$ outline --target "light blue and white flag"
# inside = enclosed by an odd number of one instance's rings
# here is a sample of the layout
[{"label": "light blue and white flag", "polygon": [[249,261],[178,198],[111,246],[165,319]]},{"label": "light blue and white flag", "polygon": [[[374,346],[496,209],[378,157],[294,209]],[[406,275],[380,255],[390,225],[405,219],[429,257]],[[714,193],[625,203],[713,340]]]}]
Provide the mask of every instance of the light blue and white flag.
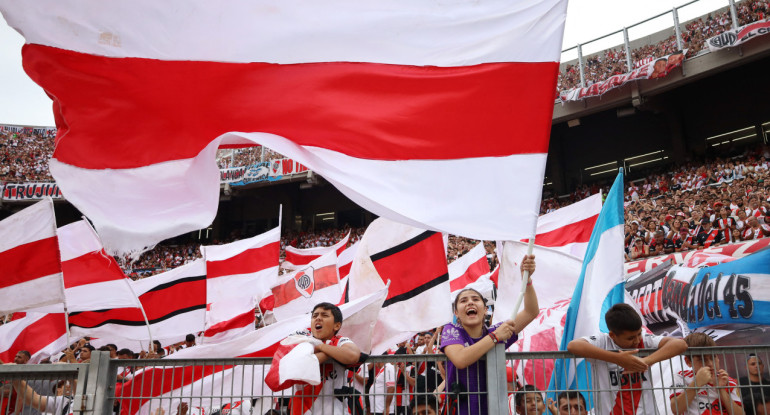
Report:
[{"label": "light blue and white flag", "polygon": [[[623,173],[621,169],[608,194],[591,235],[583,262],[580,276],[577,282],[567,314],[560,350],[566,350],[568,343],[572,340],[602,332],[608,332],[604,318],[606,311],[614,304],[624,302],[625,295],[624,280],[624,250]],[[556,361],[548,390],[561,390],[572,389],[583,390],[590,389],[590,370],[586,361],[581,358],[575,365],[566,360],[562,359]]]}]

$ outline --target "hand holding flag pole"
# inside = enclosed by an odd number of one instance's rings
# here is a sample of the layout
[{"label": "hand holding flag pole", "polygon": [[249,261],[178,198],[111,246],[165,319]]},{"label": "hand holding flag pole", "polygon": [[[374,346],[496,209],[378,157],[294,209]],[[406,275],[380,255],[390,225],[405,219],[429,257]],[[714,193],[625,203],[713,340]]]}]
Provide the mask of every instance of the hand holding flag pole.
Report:
[{"label": "hand holding flag pole", "polygon": [[[513,320],[515,319],[518,313],[526,291],[530,274],[529,270],[524,270],[522,278],[520,288],[520,292],[512,312],[510,319]],[[532,256],[533,252],[535,238],[534,236],[529,239],[527,254],[527,257]]]}]

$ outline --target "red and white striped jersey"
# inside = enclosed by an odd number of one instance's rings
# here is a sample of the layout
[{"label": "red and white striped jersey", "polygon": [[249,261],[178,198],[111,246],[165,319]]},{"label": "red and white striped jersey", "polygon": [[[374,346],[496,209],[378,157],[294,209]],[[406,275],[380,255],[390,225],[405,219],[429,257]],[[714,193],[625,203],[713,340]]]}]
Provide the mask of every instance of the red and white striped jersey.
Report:
[{"label": "red and white striped jersey", "polygon": [[[693,400],[687,408],[685,414],[692,415],[729,414],[729,402],[725,403],[720,401],[718,389],[713,385],[709,384],[700,389]],[[694,385],[694,372],[691,370],[684,370],[677,373],[674,378],[674,388],[670,395],[670,399],[684,392],[683,388],[687,386]],[[742,403],[741,399],[737,393],[737,383],[734,378],[729,378],[727,389],[733,404],[742,408]]]}]

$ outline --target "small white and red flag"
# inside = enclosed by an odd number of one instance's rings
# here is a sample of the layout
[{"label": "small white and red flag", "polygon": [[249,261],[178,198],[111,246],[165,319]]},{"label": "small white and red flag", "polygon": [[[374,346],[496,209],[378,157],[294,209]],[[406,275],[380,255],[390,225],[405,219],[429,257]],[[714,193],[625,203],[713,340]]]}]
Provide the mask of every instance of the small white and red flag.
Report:
[{"label": "small white and red flag", "polygon": [[483,243],[479,243],[464,255],[448,265],[449,280],[452,297],[456,296],[461,290],[476,282],[483,276],[490,273],[489,265]]},{"label": "small white and red flag", "polygon": [[206,312],[206,322],[202,342],[205,343],[218,343],[245,335],[257,329],[256,328],[255,308],[257,304],[254,297],[235,297],[224,301],[208,304]]},{"label": "small white and red flag", "polygon": [[36,313],[30,312],[23,317],[0,326],[0,361],[7,363],[12,362],[16,354],[23,349],[31,354],[30,363],[36,363],[59,352],[67,346],[67,338],[65,318],[63,313]]},{"label": "small white and red flag", "polygon": [[535,244],[539,246],[557,250],[582,260],[585,254],[590,237],[597,219],[602,207],[602,197],[600,193],[582,200],[539,217],[537,223]]},{"label": "small white and red flag", "polygon": [[15,311],[24,310],[51,304],[61,303],[65,301],[61,261],[52,199],[48,198],[22,210],[0,222],[0,299],[0,314],[7,314]]},{"label": "small white and red flag", "polygon": [[251,297],[261,298],[270,293],[270,288],[277,282],[280,251],[280,226],[259,235],[249,238],[222,245],[201,246],[206,263],[207,293],[207,303],[226,301],[230,298]]},{"label": "small white and red flag", "polygon": [[[133,307],[140,307],[140,303],[130,286],[130,280],[124,273],[115,259],[105,252],[99,239],[92,227],[85,219],[60,227],[57,231],[62,264],[67,311],[74,312]],[[64,312],[63,303],[34,309],[39,312]]]},{"label": "small white and red flag", "polygon": [[350,233],[349,231],[343,239],[331,246],[325,247],[316,247],[303,249],[299,249],[289,245],[285,247],[285,258],[281,266],[281,268],[292,270],[302,268],[314,260],[332,251],[334,251],[338,257],[346,250],[346,247],[350,237]]}]

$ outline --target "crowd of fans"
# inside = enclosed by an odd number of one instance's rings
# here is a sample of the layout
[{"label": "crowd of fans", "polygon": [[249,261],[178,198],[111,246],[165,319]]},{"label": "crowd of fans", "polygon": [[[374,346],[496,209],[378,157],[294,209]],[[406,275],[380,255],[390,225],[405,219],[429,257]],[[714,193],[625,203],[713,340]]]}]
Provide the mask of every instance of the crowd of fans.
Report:
[{"label": "crowd of fans", "polygon": [[[687,50],[686,58],[692,58],[707,49],[706,40],[732,28],[732,21],[729,10],[714,12],[706,16],[695,19],[685,24],[681,32],[683,48]],[[621,47],[620,49],[609,49],[585,58],[584,74],[586,86],[609,79],[611,76],[624,74],[635,68],[628,69],[625,50]],[[676,36],[673,32],[669,37],[659,42],[642,46],[631,51],[631,61],[634,66],[647,63],[652,59],[663,57],[678,51]],[[766,19],[770,10],[770,2],[766,0],[746,0],[736,5],[738,21],[740,26]],[[580,86],[580,72],[576,63],[565,66],[558,76],[557,91],[569,90]],[[676,32],[672,27],[671,31]]]},{"label": "crowd of fans", "polygon": [[53,153],[54,147],[54,141],[52,137],[46,137],[45,133],[35,133],[31,131],[23,132],[13,132],[0,128],[0,182],[49,181],[53,180],[49,173],[48,162]]}]

